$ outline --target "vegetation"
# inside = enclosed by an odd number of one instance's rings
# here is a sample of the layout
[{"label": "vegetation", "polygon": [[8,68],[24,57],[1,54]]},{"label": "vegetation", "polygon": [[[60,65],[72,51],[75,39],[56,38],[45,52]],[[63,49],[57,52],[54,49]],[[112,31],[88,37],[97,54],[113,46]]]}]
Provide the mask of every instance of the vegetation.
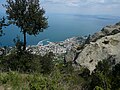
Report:
[{"label": "vegetation", "polygon": [[[39,0],[7,0],[7,5],[5,5],[6,9],[7,9],[6,13],[8,14],[8,19],[10,24],[15,24],[17,27],[21,28],[21,32],[23,32],[24,37],[24,41],[23,43],[18,36],[17,39],[14,39],[15,47],[11,52],[7,53],[7,55],[1,55],[0,58],[0,90],[120,90],[120,63],[116,64],[115,65],[115,60],[112,56],[106,60],[101,60],[103,61],[98,62],[98,65],[96,65],[96,69],[92,72],[90,72],[88,68],[85,68],[81,66],[80,69],[76,70],[73,66],[73,62],[69,60],[69,62],[65,61],[64,55],[59,57],[55,57],[53,53],[50,52],[43,56],[32,54],[24,49],[26,49],[26,34],[32,35],[36,35],[43,31],[43,29],[47,28],[48,22],[47,24],[47,19],[44,15],[45,13],[44,9],[39,7]],[[9,24],[5,24],[5,20],[4,18],[0,20],[0,36],[3,35],[2,27],[5,26],[9,25]],[[89,44],[89,42],[90,36],[89,36],[85,43]],[[79,50],[83,48],[78,47],[77,50]]]},{"label": "vegetation", "polygon": [[47,17],[46,19],[45,15],[44,17],[45,11],[44,9],[40,7],[39,2],[39,0],[34,0],[36,1],[32,0],[7,0],[7,4],[5,5],[6,9],[6,12],[8,16],[8,19],[10,24],[14,24],[15,25],[21,29],[21,33],[22,31],[24,36],[23,51],[24,50],[26,49],[26,33],[30,35],[35,35],[36,37],[36,35],[40,33],[38,32],[44,32],[42,31],[48,27]]},{"label": "vegetation", "polygon": [[15,53],[15,52],[5,56],[1,56],[0,59],[0,67],[1,71],[0,78],[0,88],[3,88],[13,90],[22,90],[20,89],[27,90],[57,90],[55,89],[62,90],[119,90],[120,88],[120,63],[116,64],[116,65],[112,62],[109,61],[111,60],[106,60],[100,61],[96,67],[96,68],[90,75],[90,73],[89,69],[81,67],[81,69],[79,70],[74,70],[74,67],[72,66],[72,62],[66,62],[66,64],[65,65],[63,60],[60,62],[59,63],[53,60],[54,59],[53,56],[55,56],[51,53],[47,54],[44,56],[40,56],[31,54],[27,52]]},{"label": "vegetation", "polygon": [[3,33],[2,28],[3,27],[4,19],[1,19],[0,22],[0,35],[1,37]]},{"label": "vegetation", "polygon": [[[28,90],[57,90],[55,89],[62,90],[70,90],[77,89],[79,90],[81,88],[81,84],[82,84],[84,80],[80,78],[82,78],[83,77],[79,77],[77,72],[73,72],[73,66],[72,68],[71,63],[64,65],[62,63],[58,65],[55,65],[49,62],[48,61],[50,58],[46,58],[46,56],[45,57],[46,59],[44,60],[40,63],[37,62],[39,62],[41,58],[36,57],[36,54],[34,58],[31,57],[33,56],[28,55],[28,57],[30,57],[25,60],[26,56],[26,53],[24,57],[24,55],[20,58],[24,59],[24,60],[22,60],[27,62],[21,63],[23,61],[14,61],[16,60],[13,57],[9,56],[10,59],[8,60],[5,60],[6,57],[0,59],[1,61],[1,68],[6,68],[6,70],[4,69],[2,69],[2,73],[0,75],[0,86],[3,88],[13,90],[19,90],[23,89]],[[4,64],[3,60],[7,62]],[[30,58],[32,58],[30,62],[29,59]],[[12,61],[12,63],[9,63],[9,61]],[[32,72],[28,72],[31,71],[28,69],[31,69]],[[10,65],[6,65],[6,63],[8,64]],[[44,61],[46,62],[42,63]],[[8,57],[6,58],[8,59]],[[36,61],[37,63],[35,63]],[[49,63],[49,65],[47,64]],[[9,71],[8,69],[9,67]],[[35,60],[32,60],[33,59]],[[28,60],[28,63],[27,61]],[[35,62],[32,62],[33,61]]]},{"label": "vegetation", "polygon": [[24,51],[20,52],[16,52],[16,51],[6,56],[4,56],[0,57],[0,70],[6,72],[8,72],[10,70],[14,71],[18,71],[22,73],[32,73],[36,72],[40,73],[40,72],[44,73],[48,73],[51,72],[53,64],[52,60],[52,56],[51,54],[47,54],[44,56],[35,55],[31,54],[28,52],[22,52]]},{"label": "vegetation", "polygon": [[5,18],[4,17],[0,19],[0,36],[4,35],[6,33],[3,33],[3,29],[2,31],[3,27],[10,25],[5,23]]},{"label": "vegetation", "polygon": [[[96,67],[96,68],[92,74],[91,77],[90,88],[88,89],[93,90],[95,88],[100,88],[100,90],[119,90],[120,88],[120,82],[119,81],[120,75],[119,71],[120,72],[120,63],[116,64],[116,65],[112,62],[109,60],[102,60],[104,61],[100,61]],[[118,74],[116,74],[117,71]],[[119,70],[118,69],[119,67]]]}]

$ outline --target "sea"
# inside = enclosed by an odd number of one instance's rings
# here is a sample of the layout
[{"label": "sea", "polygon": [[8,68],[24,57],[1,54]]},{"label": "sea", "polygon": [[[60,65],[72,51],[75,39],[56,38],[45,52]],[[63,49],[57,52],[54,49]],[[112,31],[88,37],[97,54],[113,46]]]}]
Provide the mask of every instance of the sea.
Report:
[{"label": "sea", "polygon": [[[84,15],[68,14],[49,14],[47,15],[48,19],[48,25],[49,27],[42,32],[40,32],[37,36],[33,36],[27,35],[27,45],[36,45],[39,43],[37,42],[48,40],[52,42],[56,42],[63,41],[68,38],[82,36],[89,36],[87,35],[92,34],[99,31],[104,27],[108,25],[112,25],[120,21],[120,17],[118,16],[102,15]],[[1,37],[0,38],[0,46],[13,46],[15,45],[13,41],[13,39],[14,39],[18,36],[20,37],[23,42],[23,35],[19,28],[13,25],[10,25],[10,26],[3,28],[3,32],[6,34]]]}]

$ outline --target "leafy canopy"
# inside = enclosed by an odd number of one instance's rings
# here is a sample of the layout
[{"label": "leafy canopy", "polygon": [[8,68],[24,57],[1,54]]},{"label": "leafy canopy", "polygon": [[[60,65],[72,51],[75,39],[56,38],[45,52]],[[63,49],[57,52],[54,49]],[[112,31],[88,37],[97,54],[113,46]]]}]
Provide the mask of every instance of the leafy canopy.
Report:
[{"label": "leafy canopy", "polygon": [[33,0],[35,1],[31,0],[7,0],[7,5],[5,5],[6,9],[6,13],[8,14],[8,20],[10,20],[10,23],[13,24],[14,24],[20,28],[21,28],[21,31],[24,32],[28,33],[30,35],[36,35],[43,31],[44,28],[45,30],[48,26],[47,18],[44,16],[45,12],[43,8],[41,8],[39,4],[39,0]]}]

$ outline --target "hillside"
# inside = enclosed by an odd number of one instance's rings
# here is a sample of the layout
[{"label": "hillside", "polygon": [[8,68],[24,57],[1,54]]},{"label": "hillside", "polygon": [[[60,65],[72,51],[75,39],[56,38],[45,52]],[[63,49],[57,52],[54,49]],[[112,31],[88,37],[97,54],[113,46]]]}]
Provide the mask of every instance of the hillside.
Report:
[{"label": "hillside", "polygon": [[104,27],[101,31],[94,34],[86,39],[85,37],[74,37],[66,40],[62,42],[56,42],[58,43],[51,42],[47,45],[36,45],[31,47],[27,47],[27,51],[23,51],[19,48],[17,46],[13,48],[7,53],[5,48],[1,48],[0,57],[0,90],[120,90],[120,49],[119,51],[120,43],[120,30],[119,28],[120,26],[118,22],[116,25]]},{"label": "hillside", "polygon": [[96,68],[95,67],[99,61],[107,59],[107,60],[111,60],[116,63],[120,62],[120,48],[119,50],[120,44],[120,23],[117,23],[117,24],[104,27],[101,31],[96,33],[91,36],[89,40],[90,42],[90,44],[85,44],[84,49],[83,48],[77,59],[76,58],[76,62],[83,66],[87,67],[90,71],[92,71]]}]

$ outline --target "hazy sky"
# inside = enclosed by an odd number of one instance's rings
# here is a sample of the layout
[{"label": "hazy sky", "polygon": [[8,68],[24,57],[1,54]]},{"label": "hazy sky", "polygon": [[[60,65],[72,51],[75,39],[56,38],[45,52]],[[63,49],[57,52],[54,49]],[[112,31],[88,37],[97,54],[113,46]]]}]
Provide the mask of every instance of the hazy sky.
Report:
[{"label": "hazy sky", "polygon": [[[56,13],[71,14],[94,14],[92,15],[98,14],[113,15],[119,16],[120,14],[120,0],[41,0],[41,4],[45,9],[48,14],[51,13]],[[3,3],[7,0],[0,0],[0,13],[2,13],[4,9],[2,7],[2,3]]]},{"label": "hazy sky", "polygon": [[47,11],[51,13],[68,13],[83,14],[103,14],[116,15],[120,15],[120,0],[42,0],[42,4]]}]

